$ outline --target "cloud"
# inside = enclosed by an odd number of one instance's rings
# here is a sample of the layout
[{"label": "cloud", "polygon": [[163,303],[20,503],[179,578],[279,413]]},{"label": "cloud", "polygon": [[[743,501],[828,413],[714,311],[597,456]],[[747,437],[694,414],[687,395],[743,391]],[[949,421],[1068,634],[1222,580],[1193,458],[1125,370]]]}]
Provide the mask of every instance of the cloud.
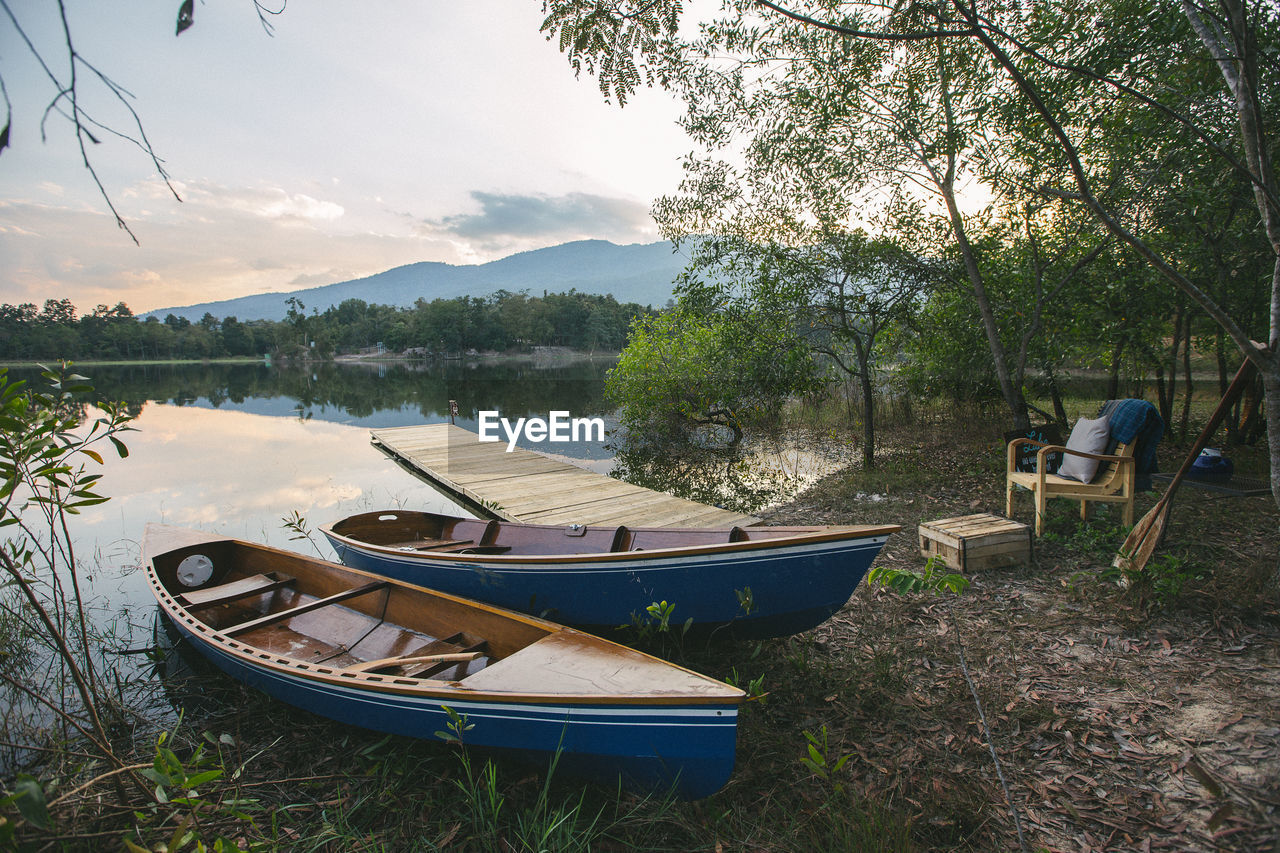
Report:
[{"label": "cloud", "polygon": [[[282,223],[319,224],[339,220],[346,212],[343,206],[332,201],[318,199],[304,193],[292,192],[278,186],[230,187],[209,181],[175,182],[174,188],[190,207],[209,215],[218,210],[232,211]],[[171,196],[167,187],[159,181],[149,181],[142,188],[130,190],[146,198],[159,199]]]},{"label": "cloud", "polygon": [[136,312],[349,279],[433,257],[461,260],[446,239],[426,240],[401,227],[399,235],[325,227],[302,227],[288,219],[266,219],[242,205],[172,204],[151,218],[126,214],[143,245],[134,247],[104,212],[0,200],[0,258],[6,259],[0,271],[0,303],[42,302],[47,298],[70,298],[79,309],[123,300]]},{"label": "cloud", "polygon": [[503,194],[473,191],[470,196],[479,206],[479,212],[456,214],[421,222],[420,231],[433,236],[448,235],[467,241],[473,241],[485,248],[531,240],[545,244],[589,237],[609,237],[625,241],[654,235],[654,227],[646,205],[633,200],[576,192],[560,196]]},{"label": "cloud", "polygon": [[556,195],[472,192],[470,210],[456,204],[410,216],[360,196],[332,196],[308,186],[309,195],[275,186],[230,187],[211,180],[185,181],[177,187],[185,203],[163,200],[167,189],[157,181],[141,182],[120,195],[122,214],[138,234],[141,247],[122,236],[106,212],[78,202],[44,203],[0,199],[0,302],[41,304],[46,298],[70,298],[79,308],[125,301],[136,312],[265,292],[329,284],[424,260],[477,264],[518,252],[581,239],[604,239],[623,244],[657,239],[644,204],[624,198],[578,192]]}]

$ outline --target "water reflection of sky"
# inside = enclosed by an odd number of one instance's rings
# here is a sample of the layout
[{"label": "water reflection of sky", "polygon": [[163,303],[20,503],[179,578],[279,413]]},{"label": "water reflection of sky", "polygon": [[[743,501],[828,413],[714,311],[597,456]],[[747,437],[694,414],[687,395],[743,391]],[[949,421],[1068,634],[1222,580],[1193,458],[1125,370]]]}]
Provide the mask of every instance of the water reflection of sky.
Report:
[{"label": "water reflection of sky", "polygon": [[315,525],[350,514],[390,506],[410,506],[449,512],[457,507],[442,494],[410,474],[371,445],[368,428],[326,421],[264,416],[235,410],[148,404],[134,424],[139,430],[124,436],[131,455],[123,460],[108,458],[102,488],[113,500],[83,515],[80,527],[101,543],[115,535],[135,541],[148,521],[190,526],[288,548],[288,535],[281,529],[280,518],[296,510]]},{"label": "water reflection of sky", "polygon": [[[304,405],[292,397],[256,397],[237,402],[222,400],[215,403],[205,396],[183,401],[183,407],[213,409],[276,417],[290,417],[301,420],[323,421],[375,429],[446,422],[449,418],[448,412],[425,410],[419,404],[407,404],[397,407],[381,408],[367,415],[354,415],[346,407],[323,404]],[[531,442],[522,435],[516,444],[520,447],[564,457],[579,464],[589,461],[604,461],[612,459],[613,453],[605,443],[595,441],[563,442]],[[514,410],[510,407],[500,408],[496,402],[494,410],[514,426],[519,418],[549,418],[548,410]],[[617,428],[617,419],[611,415],[598,412],[572,411],[572,417],[601,417],[608,434]],[[455,424],[472,432],[479,431],[478,415],[474,412],[460,412]],[[500,427],[496,432],[505,444],[507,439]],[[591,467],[607,471],[610,466],[604,465]]]},{"label": "water reflection of sky", "polygon": [[[111,499],[70,518],[91,618],[108,637],[102,643],[109,657],[116,651],[149,647],[156,605],[139,565],[143,530],[151,521],[186,526],[308,554],[317,553],[310,542],[293,539],[281,520],[296,511],[313,527],[356,513],[402,507],[468,515],[453,501],[376,449],[370,442],[370,429],[445,422],[450,398],[461,402],[457,425],[476,431],[478,410],[492,408],[510,418],[547,416],[548,409],[573,409],[573,417],[598,415],[601,380],[596,376],[549,379],[539,371],[468,370],[465,375],[430,384],[431,374],[394,369],[381,376],[368,371],[327,369],[316,376],[261,368],[193,365],[176,368],[88,368],[102,397],[123,400],[136,413],[135,431],[121,435],[131,454],[120,460],[106,445],[99,492]],[[520,443],[540,451],[554,450],[571,462],[607,472],[612,453],[598,442],[551,445]],[[312,537],[326,559],[335,556],[320,534]],[[145,668],[145,658],[127,656],[118,662]],[[43,384],[33,371],[14,371],[17,377]]]},{"label": "water reflection of sky", "polygon": [[[122,436],[131,454],[124,460],[107,451],[99,491],[111,499],[105,504],[87,508],[73,522],[78,551],[89,559],[91,586],[109,610],[154,603],[138,565],[143,531],[150,521],[192,527],[306,553],[315,553],[309,542],[292,540],[281,519],[297,510],[314,527],[354,513],[396,506],[466,514],[444,495],[412,475],[371,445],[368,428],[315,420],[272,417],[225,409],[147,404],[133,425],[139,430]],[[328,559],[334,556],[319,534],[314,537]]]}]

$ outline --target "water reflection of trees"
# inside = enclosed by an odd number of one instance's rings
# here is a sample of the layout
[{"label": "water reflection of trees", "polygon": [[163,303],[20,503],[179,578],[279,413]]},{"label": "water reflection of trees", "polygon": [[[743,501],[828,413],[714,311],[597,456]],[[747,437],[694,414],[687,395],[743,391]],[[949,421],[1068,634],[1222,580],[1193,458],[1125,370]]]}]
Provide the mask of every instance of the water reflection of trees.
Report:
[{"label": "water reflection of trees", "polygon": [[511,416],[526,416],[556,409],[589,415],[607,410],[603,398],[603,376],[612,363],[598,360],[583,360],[550,367],[525,361],[482,363],[460,361],[344,364],[331,362],[269,366],[262,364],[167,364],[94,366],[92,370],[97,399],[122,401],[134,412],[150,401],[176,405],[240,405],[252,399],[290,399],[302,418],[318,413],[320,409],[335,410],[359,419],[383,411],[419,410],[425,420],[438,420],[448,412],[448,400],[457,400],[461,417],[472,420],[480,409],[495,409]]},{"label": "water reflection of trees", "polygon": [[809,464],[799,461],[799,457],[814,455],[793,441],[777,435],[755,435],[736,443],[708,440],[656,443],[630,440],[625,436],[616,436],[613,445],[615,457],[611,475],[635,484],[701,503],[748,514],[789,500],[815,479]]}]

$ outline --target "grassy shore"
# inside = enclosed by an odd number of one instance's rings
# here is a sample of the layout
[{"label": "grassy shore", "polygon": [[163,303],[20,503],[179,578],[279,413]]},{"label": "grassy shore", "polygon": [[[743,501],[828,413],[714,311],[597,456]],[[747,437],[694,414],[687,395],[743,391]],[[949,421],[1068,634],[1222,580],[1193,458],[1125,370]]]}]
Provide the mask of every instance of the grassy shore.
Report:
[{"label": "grassy shore", "polygon": [[[197,838],[245,848],[307,850],[762,850],[777,851],[1046,850],[1274,850],[1280,827],[1280,615],[1265,586],[1280,553],[1280,513],[1270,498],[1225,499],[1184,487],[1175,502],[1169,536],[1144,576],[1122,590],[1109,564],[1124,534],[1106,506],[1082,524],[1075,503],[1055,506],[1030,565],[977,573],[962,596],[903,595],[864,584],[837,617],[807,634],[759,643],[708,642],[665,636],[651,650],[742,686],[759,679],[768,696],[743,708],[736,771],[726,789],[703,801],[682,803],[580,783],[538,767],[467,752],[436,740],[395,739],[337,725],[277,703],[214,674],[169,694],[186,713],[166,743],[183,772],[169,768],[164,804],[103,780],[82,789],[66,782],[47,831],[20,819],[12,804],[5,812],[28,849],[119,849],[126,837],[144,849],[194,849]],[[977,512],[1003,513],[1003,451],[997,417],[939,406],[884,425],[876,470],[846,469],[766,514],[766,523],[898,523],[878,564],[917,570],[922,566],[914,531],[922,521]],[[41,773],[84,781],[95,774],[64,752]],[[1266,471],[1263,449],[1231,449],[1239,470]],[[142,737],[131,760],[159,768],[154,738]],[[184,782],[203,767],[225,770],[184,799]],[[1162,445],[1162,467],[1173,468],[1184,446]],[[1016,517],[1030,521],[1030,502],[1023,496]],[[1155,502],[1151,493],[1139,497],[1139,515]]]}]

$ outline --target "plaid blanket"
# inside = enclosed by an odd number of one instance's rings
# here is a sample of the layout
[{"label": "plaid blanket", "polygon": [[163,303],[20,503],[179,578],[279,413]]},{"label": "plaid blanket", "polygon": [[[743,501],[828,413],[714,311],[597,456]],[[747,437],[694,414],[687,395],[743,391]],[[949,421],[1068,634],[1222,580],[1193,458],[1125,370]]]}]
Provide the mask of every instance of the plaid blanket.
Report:
[{"label": "plaid blanket", "polygon": [[1117,444],[1135,442],[1135,487],[1139,492],[1152,489],[1151,475],[1157,471],[1156,449],[1164,433],[1164,423],[1156,407],[1150,402],[1140,399],[1106,400],[1097,416],[1107,418],[1110,432],[1106,453],[1113,453]]}]

